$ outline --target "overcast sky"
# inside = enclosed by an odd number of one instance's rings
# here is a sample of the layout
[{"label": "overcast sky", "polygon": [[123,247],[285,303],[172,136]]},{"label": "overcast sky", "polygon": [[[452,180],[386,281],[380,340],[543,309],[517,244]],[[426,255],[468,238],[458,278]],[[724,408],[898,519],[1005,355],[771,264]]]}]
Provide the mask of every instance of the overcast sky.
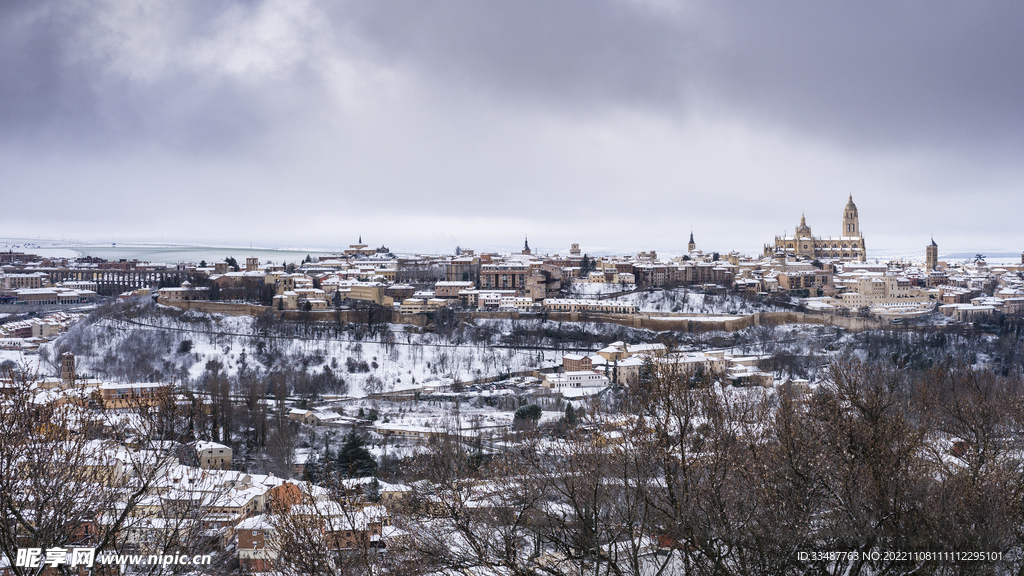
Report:
[{"label": "overcast sky", "polygon": [[802,211],[816,235],[838,235],[847,195],[853,193],[869,249],[921,250],[933,233],[941,250],[1024,250],[1024,2],[747,1],[743,2],[647,0],[363,1],[242,0],[142,1],[4,0],[0,8],[0,237],[73,237],[88,241],[162,240],[261,246],[337,246],[363,240],[411,251],[514,248],[528,235],[532,246],[554,253],[577,241],[588,250],[681,252],[692,228],[701,249],[754,252],[776,235],[794,229]]}]

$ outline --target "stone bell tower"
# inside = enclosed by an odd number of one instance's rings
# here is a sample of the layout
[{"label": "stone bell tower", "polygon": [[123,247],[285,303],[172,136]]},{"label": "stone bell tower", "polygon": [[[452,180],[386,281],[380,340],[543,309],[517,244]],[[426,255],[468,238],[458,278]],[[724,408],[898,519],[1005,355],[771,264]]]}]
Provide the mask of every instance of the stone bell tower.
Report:
[{"label": "stone bell tower", "polygon": [[73,353],[67,352],[61,355],[61,375],[62,385],[65,387],[72,387],[76,379],[75,368],[75,359]]},{"label": "stone bell tower", "polygon": [[848,238],[861,237],[859,223],[858,210],[852,199],[852,194],[850,194],[848,204],[844,207],[843,228],[841,237]]}]

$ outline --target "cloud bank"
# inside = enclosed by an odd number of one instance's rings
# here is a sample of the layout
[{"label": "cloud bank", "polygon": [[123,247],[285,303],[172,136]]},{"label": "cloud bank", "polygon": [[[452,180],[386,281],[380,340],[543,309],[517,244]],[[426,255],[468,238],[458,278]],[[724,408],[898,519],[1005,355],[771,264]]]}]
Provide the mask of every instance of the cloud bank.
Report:
[{"label": "cloud bank", "polygon": [[854,194],[870,249],[915,249],[933,235],[944,249],[1022,249],[1024,242],[1018,215],[1024,207],[1024,115],[1019,104],[1024,90],[1024,6],[1014,2],[956,3],[678,2],[647,0],[485,1],[375,0],[338,2],[191,0],[171,4],[143,1],[14,1],[0,6],[0,162],[5,200],[0,222],[6,236],[103,238],[339,246],[356,236],[408,250],[514,247],[526,233],[542,250],[564,250],[571,241],[601,250],[682,249],[692,226],[702,248],[752,251],[796,224],[802,211],[817,234],[837,234],[846,195]]}]

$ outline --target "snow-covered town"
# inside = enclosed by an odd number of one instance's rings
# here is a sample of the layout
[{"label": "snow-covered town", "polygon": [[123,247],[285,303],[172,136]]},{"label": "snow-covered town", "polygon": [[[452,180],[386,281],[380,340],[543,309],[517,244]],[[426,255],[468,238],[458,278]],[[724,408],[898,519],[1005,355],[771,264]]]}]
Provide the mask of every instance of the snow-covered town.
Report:
[{"label": "snow-covered town", "polygon": [[1024,576],[1024,106],[1024,3],[645,0],[530,1],[286,0],[6,0],[0,14],[0,576]]},{"label": "snow-covered town", "polygon": [[[729,428],[750,442],[775,429],[784,407],[805,406],[843,392],[844,377],[876,377],[893,355],[914,358],[918,369],[952,360],[959,371],[1021,370],[1018,349],[1024,313],[1024,262],[989,264],[983,255],[957,261],[940,259],[933,240],[920,259],[868,261],[852,197],[846,209],[860,246],[845,253],[812,236],[806,223],[756,256],[699,249],[691,233],[685,255],[662,259],[653,251],[630,256],[590,255],[574,243],[566,254],[538,254],[526,243],[518,253],[478,253],[462,248],[449,255],[403,255],[357,242],[341,253],[309,255],[297,262],[261,262],[256,258],[162,264],[85,257],[53,260],[10,249],[3,256],[4,315],[0,333],[5,409],[46,413],[68,427],[52,439],[79,452],[64,468],[70,482],[96,484],[106,498],[90,513],[65,528],[76,545],[98,544],[117,533],[117,553],[147,556],[179,537],[178,549],[209,551],[217,571],[285,572],[309,562],[349,562],[375,571],[415,565],[423,573],[491,574],[494,565],[552,574],[573,574],[582,566],[612,566],[620,553],[647,573],[687,574],[683,536],[651,517],[623,535],[614,509],[592,537],[602,551],[595,556],[564,531],[581,529],[577,497],[576,476],[564,476],[556,462],[581,465],[580,457],[611,465],[646,452],[653,430],[687,442],[713,442]],[[980,447],[960,428],[944,428],[919,439],[922,461],[969,471]],[[493,538],[508,531],[523,542],[502,551],[508,564],[496,563]],[[629,498],[628,483],[613,491],[602,474],[592,479],[609,498]],[[1016,458],[1021,448],[1012,437],[1001,437],[1000,458]],[[632,469],[627,474],[653,474],[649,482],[666,482],[665,471]],[[673,419],[684,401],[693,430]],[[528,513],[535,520],[517,525],[503,515]],[[442,542],[450,549],[434,557],[424,551]],[[708,410],[727,410],[715,425]],[[439,462],[462,471],[441,474]]]}]

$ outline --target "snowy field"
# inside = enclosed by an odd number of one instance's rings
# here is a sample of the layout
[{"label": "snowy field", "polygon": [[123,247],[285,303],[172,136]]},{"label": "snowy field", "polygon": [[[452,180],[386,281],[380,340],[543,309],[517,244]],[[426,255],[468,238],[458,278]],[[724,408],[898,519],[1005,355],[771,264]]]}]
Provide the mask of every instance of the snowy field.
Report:
[{"label": "snowy field", "polygon": [[617,284],[601,283],[579,282],[572,282],[569,289],[569,297],[574,298],[589,298],[635,289],[635,284]]},{"label": "snowy field", "polygon": [[[122,380],[169,380],[196,383],[208,369],[210,361],[218,362],[221,373],[234,377],[241,371],[260,373],[287,370],[299,370],[313,374],[329,372],[344,380],[349,397],[362,397],[368,393],[396,391],[423,386],[438,386],[553,366],[561,362],[562,351],[501,345],[509,327],[499,321],[490,322],[494,337],[482,342],[462,342],[449,340],[432,333],[421,333],[396,324],[375,337],[342,333],[330,336],[278,337],[261,333],[256,318],[190,313],[175,315],[149,314],[131,319],[108,317],[80,322],[33,359],[47,369],[47,360],[67,350],[75,353],[80,373],[105,375]],[[21,359],[20,353],[5,351],[3,358]]]},{"label": "snowy field", "polygon": [[26,354],[19,350],[4,350],[0,349],[0,366],[9,366],[8,362],[12,363],[20,369],[27,368],[30,373],[48,374],[50,371],[45,367],[41,366],[41,361],[38,354]]},{"label": "snowy field", "polygon": [[757,312],[776,311],[780,308],[734,295],[714,295],[697,292],[684,288],[674,288],[650,292],[646,291],[628,294],[609,300],[618,303],[636,304],[641,312],[654,313],[666,313],[747,315]]}]

